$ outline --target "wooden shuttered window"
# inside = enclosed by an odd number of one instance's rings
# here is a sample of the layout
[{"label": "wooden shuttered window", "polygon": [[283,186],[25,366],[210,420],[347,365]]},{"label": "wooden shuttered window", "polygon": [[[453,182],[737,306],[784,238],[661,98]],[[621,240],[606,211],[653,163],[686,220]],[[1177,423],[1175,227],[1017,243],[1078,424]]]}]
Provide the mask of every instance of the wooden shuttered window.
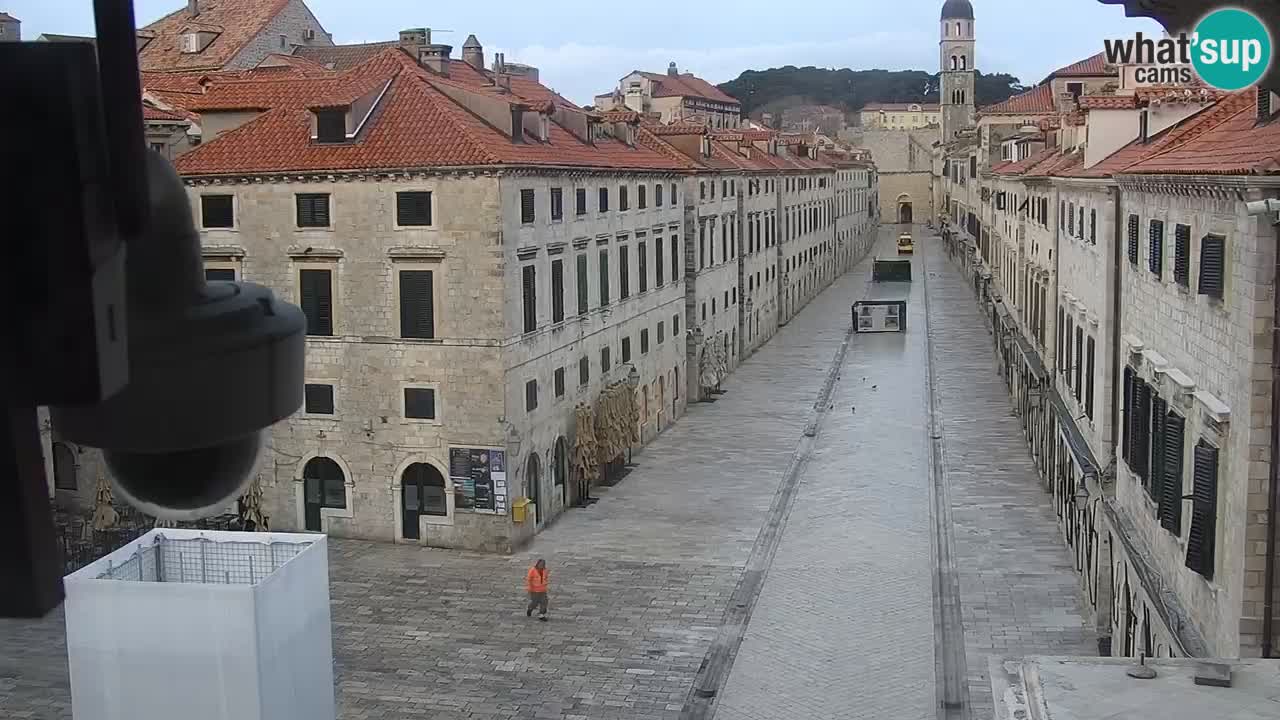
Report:
[{"label": "wooden shuttered window", "polygon": [[[663,248],[664,240],[660,237],[655,237],[655,250],[654,261],[656,277],[655,278],[655,287],[660,287],[665,284],[665,259],[663,255]],[[659,184],[658,188],[660,191],[661,187]],[[672,256],[674,260],[674,252]]]},{"label": "wooden shuttered window", "polygon": [[433,271],[411,270],[399,271],[401,336],[405,338],[430,339],[434,338]]},{"label": "wooden shuttered window", "polygon": [[1083,332],[1083,328],[1078,326],[1075,329],[1075,347],[1074,368],[1075,375],[1074,382],[1074,392],[1077,403],[1081,401],[1083,396],[1084,343]]},{"label": "wooden shuttered window", "polygon": [[1072,373],[1073,347],[1073,340],[1075,331],[1073,318],[1069,314],[1066,318],[1065,340],[1066,344],[1064,351],[1064,365],[1063,369],[1066,385],[1071,388],[1073,378]]},{"label": "wooden shuttered window", "polygon": [[1090,209],[1090,243],[1096,245],[1097,241],[1097,213],[1096,209]]},{"label": "wooden shuttered window", "polygon": [[630,254],[628,245],[619,245],[619,299],[627,299],[630,295]]},{"label": "wooden shuttered window", "polygon": [[599,289],[601,307],[609,306],[609,257],[607,248],[599,251],[599,278],[600,282]]},{"label": "wooden shuttered window", "polygon": [[637,209],[647,209],[647,186],[643,184],[637,185]]},{"label": "wooden shuttered window", "polygon": [[1208,580],[1212,580],[1215,567],[1216,515],[1219,450],[1201,440],[1194,449],[1193,482],[1191,523],[1187,540],[1186,567],[1200,574]]},{"label": "wooden shuttered window", "polygon": [[201,195],[201,224],[203,228],[234,228],[234,200],[232,195],[225,194],[217,195]]},{"label": "wooden shuttered window", "polygon": [[588,311],[589,300],[588,295],[588,256],[584,253],[578,255],[576,259],[577,306],[577,311],[579,315],[585,315]]},{"label": "wooden shuttered window", "polygon": [[217,281],[223,281],[234,282],[236,279],[235,270],[231,268],[205,268],[204,273],[206,282]]},{"label": "wooden shuttered window", "polygon": [[537,330],[537,307],[536,266],[532,265],[527,265],[522,268],[522,300],[523,322],[523,332],[528,333]]},{"label": "wooden shuttered window", "polygon": [[1128,219],[1127,230],[1127,256],[1130,264],[1137,266],[1139,256],[1138,249],[1139,219],[1136,214],[1131,214]]},{"label": "wooden shuttered window", "polygon": [[1064,367],[1064,360],[1063,362],[1065,343],[1065,311],[1060,305],[1058,309],[1057,328],[1057,345],[1055,351],[1057,368],[1061,371]]},{"label": "wooden shuttered window", "polygon": [[1144,487],[1148,484],[1151,397],[1150,388],[1141,378],[1133,377],[1133,402],[1130,414],[1130,451],[1129,462],[1131,470],[1142,480]]},{"label": "wooden shuttered window", "polygon": [[1183,469],[1185,445],[1185,419],[1171,410],[1165,418],[1163,444],[1164,450],[1163,473],[1158,499],[1158,515],[1162,527],[1176,535],[1181,535],[1181,516],[1183,488]]},{"label": "wooden shuttered window", "polygon": [[432,193],[425,191],[415,191],[413,192],[396,192],[396,200],[397,226],[432,226]]},{"label": "wooden shuttered window", "polygon": [[330,195],[321,193],[296,194],[296,225],[301,228],[308,227],[330,227]]},{"label": "wooden shuttered window", "polygon": [[631,351],[631,340],[630,335],[621,339],[621,352],[622,362],[626,363],[631,361],[632,354]]},{"label": "wooden shuttered window", "polygon": [[551,262],[551,285],[552,323],[558,323],[563,321],[565,312],[564,305],[563,261],[558,259]]},{"label": "wooden shuttered window", "polygon": [[526,412],[530,412],[538,408],[538,389],[536,380],[528,380],[525,385]]},{"label": "wooden shuttered window", "polygon": [[587,214],[587,189],[579,188],[575,190],[575,213],[580,216]]},{"label": "wooden shuttered window", "polygon": [[1094,416],[1095,361],[1095,341],[1092,336],[1087,339],[1085,366],[1086,374],[1084,396],[1085,414],[1091,421]]},{"label": "wooden shuttered window", "polygon": [[580,386],[584,386],[588,385],[590,376],[589,365],[589,361],[587,357],[583,356],[579,361],[579,382]]},{"label": "wooden shuttered window", "polygon": [[646,242],[638,242],[637,247],[638,292],[643,293],[648,291],[648,250]]},{"label": "wooden shuttered window", "polygon": [[557,367],[554,372],[554,381],[553,379],[555,397],[559,398],[565,395],[565,367]]},{"label": "wooden shuttered window", "polygon": [[1134,384],[1135,374],[1132,368],[1126,365],[1123,372],[1123,410],[1124,416],[1121,426],[1122,435],[1121,448],[1121,457],[1128,465],[1132,466],[1131,457],[1131,419],[1134,409]]},{"label": "wooden shuttered window", "polygon": [[1223,299],[1225,271],[1225,238],[1218,235],[1206,235],[1201,240],[1198,293],[1219,299]]},{"label": "wooden shuttered window", "polygon": [[1190,261],[1190,236],[1191,230],[1190,226],[1178,223],[1175,227],[1174,266],[1173,271],[1174,279],[1176,283],[1185,287],[1189,287]]},{"label": "wooden shuttered window", "polygon": [[522,189],[520,192],[520,202],[521,222],[525,224],[534,223],[536,213],[535,202],[535,191],[532,189]]},{"label": "wooden shuttered window", "polygon": [[664,188],[662,184],[656,184],[654,188],[654,203],[655,207],[662,207],[664,203]]},{"label": "wooden shuttered window", "polygon": [[1162,496],[1161,489],[1164,479],[1165,447],[1165,433],[1167,406],[1166,401],[1157,394],[1153,393],[1151,399],[1151,418],[1150,422],[1151,432],[1149,467],[1149,480],[1146,486],[1149,496],[1154,500],[1158,501]]},{"label": "wooden shuttered window", "polygon": [[317,336],[333,336],[332,312],[332,275],[330,270],[310,269],[301,269],[300,274],[301,306],[307,321],[307,334]]},{"label": "wooden shuttered window", "polygon": [[609,208],[609,193],[608,188],[602,187],[598,189],[598,212],[607,212]]},{"label": "wooden shuttered window", "polygon": [[550,216],[552,221],[563,219],[563,196],[562,189],[558,187],[550,188]]},{"label": "wooden shuttered window", "polygon": [[647,354],[649,350],[649,330],[647,328],[640,330],[640,351],[641,355]]},{"label": "wooden shuttered window", "polygon": [[1151,220],[1149,224],[1149,255],[1148,262],[1150,272],[1158,278],[1162,276],[1163,256],[1164,228],[1164,221]]},{"label": "wooden shuttered window", "polygon": [[629,206],[628,187],[624,185],[619,187],[619,202],[618,206],[620,211],[625,211],[629,210]]}]

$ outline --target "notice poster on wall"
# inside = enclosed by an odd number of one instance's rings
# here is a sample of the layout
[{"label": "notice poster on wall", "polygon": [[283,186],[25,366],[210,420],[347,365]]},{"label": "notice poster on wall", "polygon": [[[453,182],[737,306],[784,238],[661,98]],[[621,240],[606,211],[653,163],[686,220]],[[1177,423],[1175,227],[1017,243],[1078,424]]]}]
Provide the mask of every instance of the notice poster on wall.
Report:
[{"label": "notice poster on wall", "polygon": [[507,510],[507,500],[508,496],[507,483],[507,475],[505,471],[505,452],[500,450],[494,450],[489,453],[490,468],[489,473],[492,484],[493,511],[498,514],[505,514]]},{"label": "notice poster on wall", "polygon": [[[486,512],[505,512],[506,496],[505,451],[485,448],[473,448],[451,447],[450,452],[450,473],[455,495],[455,507]],[[495,491],[495,479],[501,479],[501,503]],[[495,478],[493,468],[500,468],[502,472]]]}]

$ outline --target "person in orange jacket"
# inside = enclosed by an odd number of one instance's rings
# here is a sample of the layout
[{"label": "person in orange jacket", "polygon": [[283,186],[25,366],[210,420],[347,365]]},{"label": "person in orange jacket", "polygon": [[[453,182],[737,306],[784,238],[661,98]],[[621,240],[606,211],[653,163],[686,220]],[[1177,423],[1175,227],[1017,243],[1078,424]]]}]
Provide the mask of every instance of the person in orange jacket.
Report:
[{"label": "person in orange jacket", "polygon": [[529,601],[526,612],[527,617],[531,616],[534,609],[539,608],[539,621],[547,621],[548,601],[547,595],[548,589],[549,573],[544,559],[539,558],[529,570],[526,576],[526,587],[529,597]]}]

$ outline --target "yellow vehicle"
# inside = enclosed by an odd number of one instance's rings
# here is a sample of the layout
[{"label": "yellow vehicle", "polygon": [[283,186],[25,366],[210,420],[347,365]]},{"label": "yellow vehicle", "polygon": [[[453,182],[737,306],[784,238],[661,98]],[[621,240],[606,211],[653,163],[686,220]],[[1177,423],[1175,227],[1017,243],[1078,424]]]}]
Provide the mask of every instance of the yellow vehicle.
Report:
[{"label": "yellow vehicle", "polygon": [[897,240],[897,248],[899,254],[913,254],[913,239],[910,233],[900,234]]}]

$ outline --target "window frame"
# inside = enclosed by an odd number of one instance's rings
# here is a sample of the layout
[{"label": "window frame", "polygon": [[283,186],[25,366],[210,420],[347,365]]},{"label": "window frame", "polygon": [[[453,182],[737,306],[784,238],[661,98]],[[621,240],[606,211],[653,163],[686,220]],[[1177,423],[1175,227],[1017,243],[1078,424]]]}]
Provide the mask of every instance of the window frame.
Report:
[{"label": "window frame", "polygon": [[[199,217],[201,230],[224,231],[238,231],[238,199],[236,193],[201,193],[200,198],[200,210]],[[230,202],[231,225],[206,225],[206,212],[205,201],[211,198],[228,198]]]},{"label": "window frame", "polygon": [[[337,420],[338,396],[336,379],[307,378],[304,382],[304,401],[299,413],[302,418],[312,418],[332,421]],[[329,401],[332,411],[327,413],[315,412],[309,409],[308,403],[309,399],[308,392],[313,387],[329,387]]]},{"label": "window frame", "polygon": [[[397,324],[397,338],[401,340],[422,341],[431,341],[440,339],[439,331],[440,289],[435,276],[440,269],[436,264],[429,265],[417,263],[394,263],[393,268],[394,297],[393,302],[399,317]],[[403,291],[403,278],[402,273],[431,273],[431,286],[430,315],[431,333],[429,337],[416,335],[406,335],[404,326],[405,314]]]},{"label": "window frame", "polygon": [[[325,230],[332,231],[334,227],[334,206],[332,193],[294,193],[295,207],[295,228],[302,231],[313,230]],[[324,197],[327,224],[323,225],[317,224],[303,224],[303,199],[313,200]],[[314,208],[312,211],[314,216]]]},{"label": "window frame", "polygon": [[[434,191],[428,190],[397,190],[394,194],[394,229],[399,230],[418,230],[435,228],[436,210],[436,200]],[[401,195],[427,195],[427,217],[428,221],[424,224],[417,223],[407,224],[403,223],[400,211],[400,205]]]},{"label": "window frame", "polygon": [[[438,383],[405,382],[400,384],[399,407],[402,423],[438,425],[443,424],[443,410]],[[434,417],[430,418],[409,417],[409,391],[431,391],[432,405]]]}]

